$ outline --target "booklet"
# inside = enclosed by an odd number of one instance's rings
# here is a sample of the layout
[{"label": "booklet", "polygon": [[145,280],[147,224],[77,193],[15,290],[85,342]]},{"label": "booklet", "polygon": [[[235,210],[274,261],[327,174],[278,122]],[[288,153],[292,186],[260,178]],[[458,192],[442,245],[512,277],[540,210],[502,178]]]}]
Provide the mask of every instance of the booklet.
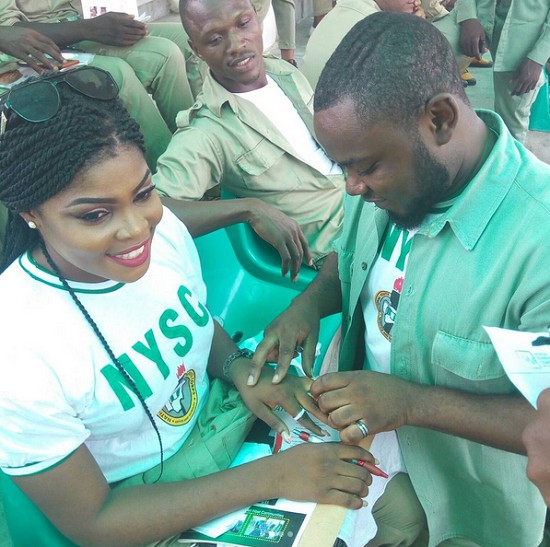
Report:
[{"label": "booklet", "polygon": [[518,389],[536,409],[537,398],[543,390],[550,387],[550,343],[547,333],[529,333],[493,327],[484,327],[489,336],[501,363],[506,373],[512,382]]},{"label": "booklet", "polygon": [[[178,543],[186,544],[203,543],[213,543],[217,545],[223,545],[257,547],[265,547],[274,545],[280,547],[293,547],[300,538],[310,513],[297,512],[286,510],[276,503],[273,507],[263,504],[256,504],[242,511],[233,525],[228,531],[214,538],[194,530],[183,532],[178,539]],[[316,505],[314,504],[299,504],[303,505]]]}]

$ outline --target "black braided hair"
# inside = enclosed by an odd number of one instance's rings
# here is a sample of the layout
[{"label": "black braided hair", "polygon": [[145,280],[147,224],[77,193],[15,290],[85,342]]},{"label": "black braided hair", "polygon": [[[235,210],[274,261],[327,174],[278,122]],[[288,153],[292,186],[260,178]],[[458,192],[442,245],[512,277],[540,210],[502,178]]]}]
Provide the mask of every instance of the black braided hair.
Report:
[{"label": "black braided hair", "polygon": [[328,109],[348,97],[352,100],[362,125],[387,121],[407,130],[412,121],[418,120],[430,99],[440,92],[447,92],[456,96],[465,103],[469,104],[459,74],[454,54],[448,41],[435,26],[420,18],[410,14],[386,12],[378,12],[359,21],[342,40],[324,67],[315,91],[314,108],[316,112]]},{"label": "black braided hair", "polygon": [[57,86],[61,103],[58,113],[52,119],[39,123],[28,122],[11,112],[6,132],[0,138],[0,200],[10,212],[5,238],[3,255],[0,267],[0,273],[19,256],[37,243],[38,232],[29,228],[18,213],[36,208],[68,186],[79,171],[116,154],[116,145],[130,145],[144,151],[143,139],[137,123],[128,114],[119,100],[101,101],[88,98],[63,83]]},{"label": "black braided hair", "polygon": [[143,138],[138,125],[129,115],[119,100],[101,101],[86,97],[62,84],[57,86],[61,103],[58,113],[52,119],[38,123],[28,122],[13,113],[10,117],[6,131],[0,138],[0,200],[8,207],[10,215],[6,233],[2,271],[22,253],[38,245],[52,270],[58,277],[89,324],[112,361],[138,398],[157,435],[160,449],[160,463],[159,480],[164,468],[164,455],[161,435],[153,416],[137,386],[119,361],[99,328],[53,260],[37,230],[29,228],[18,213],[36,208],[70,185],[79,172],[116,155],[118,146],[135,146],[144,154]]}]

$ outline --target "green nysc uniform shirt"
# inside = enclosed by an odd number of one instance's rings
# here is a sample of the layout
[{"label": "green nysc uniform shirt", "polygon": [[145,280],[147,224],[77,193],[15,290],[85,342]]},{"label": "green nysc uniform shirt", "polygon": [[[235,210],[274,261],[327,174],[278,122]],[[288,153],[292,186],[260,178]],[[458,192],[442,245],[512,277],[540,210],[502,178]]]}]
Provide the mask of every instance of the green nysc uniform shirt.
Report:
[{"label": "green nysc uniform shirt", "polygon": [[[487,160],[449,210],[421,226],[413,239],[392,334],[390,365],[391,373],[416,383],[441,386],[482,394],[518,394],[502,367],[484,329],[484,325],[534,332],[545,330],[550,320],[550,167],[537,159],[511,136],[498,115],[488,111],[478,111],[479,115],[498,138]],[[418,427],[406,426],[397,430],[401,451],[415,491],[427,515],[431,547],[453,537],[467,537],[483,546],[536,547],[541,542],[546,508],[538,489],[526,478],[526,457],[510,453],[450,435]],[[364,322],[360,296],[388,222],[388,213],[356,197],[347,196],[345,206],[344,234],[337,244],[343,299],[343,331],[340,361],[341,370],[369,367],[364,361]]]},{"label": "green nysc uniform shirt", "polygon": [[[160,193],[173,198],[187,200],[200,199],[206,191],[219,184],[238,198],[258,198],[278,209],[299,223],[311,249],[314,260],[320,260],[330,252],[335,238],[340,235],[343,219],[343,199],[346,184],[342,174],[325,175],[314,169],[298,156],[285,137],[265,115],[252,103],[229,92],[208,73],[204,80],[202,92],[191,109],[180,113],[177,119],[178,130],[174,135],[167,150],[160,158],[153,179]],[[265,58],[266,70],[291,101],[309,130],[313,135],[313,117],[312,110],[313,92],[303,75],[288,63],[279,59]]]}]

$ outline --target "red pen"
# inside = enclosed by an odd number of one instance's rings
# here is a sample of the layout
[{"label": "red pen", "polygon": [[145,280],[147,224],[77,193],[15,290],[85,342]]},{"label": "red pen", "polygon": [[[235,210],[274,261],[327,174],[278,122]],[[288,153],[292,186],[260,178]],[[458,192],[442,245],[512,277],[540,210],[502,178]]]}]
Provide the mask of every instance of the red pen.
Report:
[{"label": "red pen", "polygon": [[373,475],[381,477],[386,479],[390,476],[385,472],[372,463],[367,461],[354,459],[353,458],[352,463],[363,467],[369,471]]},{"label": "red pen", "polygon": [[301,430],[297,429],[293,429],[293,433],[298,436],[301,440],[312,443],[323,443],[325,442],[322,438],[315,435],[306,431]]}]

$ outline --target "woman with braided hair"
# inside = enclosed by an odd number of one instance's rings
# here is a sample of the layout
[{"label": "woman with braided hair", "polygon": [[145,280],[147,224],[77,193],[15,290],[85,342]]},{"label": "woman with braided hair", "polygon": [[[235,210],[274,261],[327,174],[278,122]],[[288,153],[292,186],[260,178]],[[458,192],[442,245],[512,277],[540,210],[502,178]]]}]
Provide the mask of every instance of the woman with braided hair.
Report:
[{"label": "woman with braided hair", "polygon": [[[361,507],[371,476],[351,459],[373,459],[367,451],[338,443],[304,444],[273,456],[226,470],[256,415],[282,433],[289,434],[270,409],[279,404],[294,416],[303,408],[322,419],[307,391],[310,381],[294,377],[273,385],[273,373],[266,369],[257,387],[248,386],[250,362],[207,312],[197,252],[185,227],[160,203],[144,158],[140,130],[116,99],[117,89],[107,73],[88,67],[44,77],[14,89],[2,99],[2,134],[0,138],[0,199],[10,212],[0,284],[2,351],[0,371],[0,466],[66,536],[78,544],[137,545],[159,541],[212,518],[264,499],[279,497]],[[314,427],[307,417],[303,425]]]}]

